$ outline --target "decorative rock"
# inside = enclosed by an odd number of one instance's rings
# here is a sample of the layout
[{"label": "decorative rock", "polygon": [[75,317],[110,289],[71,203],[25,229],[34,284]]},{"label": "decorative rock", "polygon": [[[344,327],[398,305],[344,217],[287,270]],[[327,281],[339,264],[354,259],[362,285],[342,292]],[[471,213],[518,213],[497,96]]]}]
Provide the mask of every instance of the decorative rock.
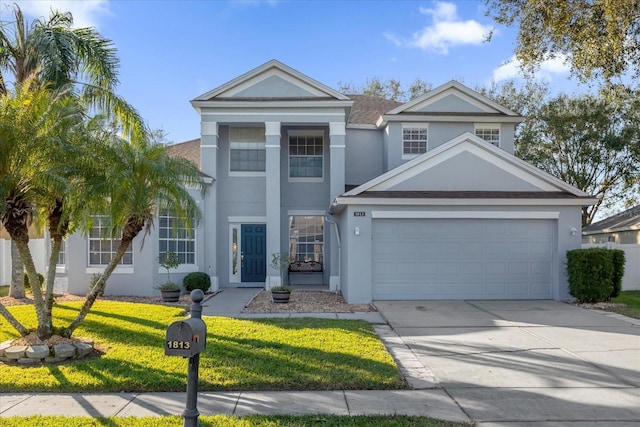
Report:
[{"label": "decorative rock", "polygon": [[5,356],[9,358],[15,360],[26,357],[25,356],[25,351],[27,350],[27,346],[12,346],[14,347],[7,348],[5,351]]},{"label": "decorative rock", "polygon": [[54,344],[54,349],[55,357],[68,358],[73,357],[75,354],[76,348],[74,345],[68,344],[56,344],[55,346]]},{"label": "decorative rock", "polygon": [[46,364],[52,364],[61,362],[65,360],[66,360],[66,358],[60,357],[46,357],[45,356],[44,361]]},{"label": "decorative rock", "polygon": [[80,343],[74,343],[75,348],[76,347],[78,354],[79,357],[83,357],[91,353],[93,349],[93,347],[86,343],[82,342]]},{"label": "decorative rock", "polygon": [[13,360],[6,357],[2,356],[0,358],[0,362],[8,363],[9,362]]},{"label": "decorative rock", "polygon": [[21,358],[16,361],[20,364],[27,365],[34,365],[40,363],[40,361],[41,359],[30,358],[26,357],[28,358]]},{"label": "decorative rock", "polygon": [[10,340],[8,341],[7,341],[0,343],[0,357],[4,357],[6,349],[11,347],[11,345],[12,341]]},{"label": "decorative rock", "polygon": [[27,358],[38,359],[43,359],[43,358],[48,356],[50,351],[48,346],[44,345],[37,345],[35,346],[29,346],[26,351],[25,353],[26,353]]}]

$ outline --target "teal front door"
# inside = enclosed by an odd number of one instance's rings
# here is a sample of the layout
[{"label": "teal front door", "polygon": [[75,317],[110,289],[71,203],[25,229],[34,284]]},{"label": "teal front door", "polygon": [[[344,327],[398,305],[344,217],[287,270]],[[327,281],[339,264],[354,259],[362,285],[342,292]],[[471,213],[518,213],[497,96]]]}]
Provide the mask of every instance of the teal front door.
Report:
[{"label": "teal front door", "polygon": [[241,282],[264,282],[266,278],[266,224],[241,224],[241,246],[242,250],[241,257]]}]

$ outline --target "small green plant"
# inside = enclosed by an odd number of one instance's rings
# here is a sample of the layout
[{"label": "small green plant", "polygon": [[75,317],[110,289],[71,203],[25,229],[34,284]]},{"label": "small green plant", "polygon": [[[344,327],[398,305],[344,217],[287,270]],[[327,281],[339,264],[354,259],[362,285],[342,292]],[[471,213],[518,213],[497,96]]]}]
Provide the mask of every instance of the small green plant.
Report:
[{"label": "small green plant", "polygon": [[170,269],[175,269],[180,265],[180,261],[178,255],[173,252],[166,252],[158,257],[159,264],[167,270],[167,275],[168,279],[167,280],[166,285],[173,284],[170,278]]},{"label": "small green plant", "polygon": [[275,269],[279,270],[280,276],[280,284],[284,286],[284,273],[288,268],[291,262],[291,258],[290,258],[288,253],[284,252],[279,253],[272,253],[272,258],[271,267]]},{"label": "small green plant", "polygon": [[[24,285],[25,289],[30,289],[30,283],[29,278],[27,273],[25,271],[24,276]],[[38,279],[40,283],[41,287],[44,282],[45,278],[44,277],[41,273],[37,273]]]},{"label": "small green plant", "polygon": [[167,282],[167,283],[162,284],[157,287],[160,291],[175,291],[180,290],[180,286],[179,286],[176,284],[171,282]]},{"label": "small green plant", "polygon": [[209,275],[203,272],[193,272],[186,275],[183,280],[183,285],[185,289],[189,292],[196,289],[201,289],[204,293],[208,291],[211,285],[211,281]]},{"label": "small green plant", "polygon": [[609,300],[613,292],[613,283],[614,273],[613,256],[611,251],[607,249],[597,248],[571,250],[567,252],[567,269],[570,294],[574,297],[581,303],[595,303]]},{"label": "small green plant", "polygon": [[271,292],[291,292],[292,288],[288,286],[284,286],[280,285],[282,286],[277,286],[270,288]]},{"label": "small green plant", "polygon": [[[89,286],[90,290],[93,290],[96,285],[98,281],[101,277],[101,274],[97,273],[94,273],[91,278]],[[98,293],[98,297],[102,297],[104,293],[104,289],[106,288],[106,283],[104,288]]]}]

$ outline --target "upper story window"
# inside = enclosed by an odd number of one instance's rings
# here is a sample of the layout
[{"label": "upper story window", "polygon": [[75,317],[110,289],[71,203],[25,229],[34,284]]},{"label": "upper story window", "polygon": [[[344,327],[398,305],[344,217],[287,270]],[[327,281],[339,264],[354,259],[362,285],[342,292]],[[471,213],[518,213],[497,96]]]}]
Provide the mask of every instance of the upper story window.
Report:
[{"label": "upper story window", "polygon": [[229,134],[230,144],[230,175],[242,176],[243,175],[260,175],[264,174],[266,165],[266,157],[265,144],[266,140],[264,128],[255,127],[232,127]]},{"label": "upper story window", "polygon": [[322,132],[315,131],[311,132],[289,132],[289,177],[294,180],[308,180],[315,181],[323,179],[324,159],[324,141]]},{"label": "upper story window", "polygon": [[425,124],[407,125],[403,126],[403,158],[410,158],[425,153],[428,148],[428,126]]},{"label": "upper story window", "polygon": [[479,137],[492,144],[496,146],[500,146],[500,126],[496,124],[475,124],[475,134]]},{"label": "upper story window", "polygon": [[159,253],[163,254],[168,252],[172,252],[176,254],[181,264],[195,264],[195,234],[194,221],[188,221],[184,218],[177,216],[174,210],[164,209],[160,209],[158,220],[159,244]]},{"label": "upper story window", "polygon": [[[91,230],[89,234],[89,265],[94,266],[103,266],[109,264],[111,260],[115,255],[122,239],[110,237],[110,230],[111,226],[109,217],[101,215],[93,216],[93,222]],[[133,252],[131,244],[123,256],[119,265],[133,265]]]}]

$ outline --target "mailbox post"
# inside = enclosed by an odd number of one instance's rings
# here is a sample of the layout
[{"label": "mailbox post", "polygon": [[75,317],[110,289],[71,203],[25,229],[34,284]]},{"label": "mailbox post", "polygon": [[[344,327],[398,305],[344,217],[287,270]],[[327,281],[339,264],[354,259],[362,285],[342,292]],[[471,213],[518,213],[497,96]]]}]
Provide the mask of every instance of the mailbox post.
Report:
[{"label": "mailbox post", "polygon": [[184,422],[183,427],[196,427],[199,414],[197,407],[197,397],[199,358],[200,352],[206,348],[206,326],[201,319],[202,308],[201,302],[204,298],[204,294],[201,290],[197,289],[191,292],[192,303],[190,308],[191,314],[191,318],[183,321],[178,321],[171,324],[167,330],[165,345],[165,355],[172,355],[176,356],[189,357],[187,377],[187,396],[186,407],[183,412]]}]

